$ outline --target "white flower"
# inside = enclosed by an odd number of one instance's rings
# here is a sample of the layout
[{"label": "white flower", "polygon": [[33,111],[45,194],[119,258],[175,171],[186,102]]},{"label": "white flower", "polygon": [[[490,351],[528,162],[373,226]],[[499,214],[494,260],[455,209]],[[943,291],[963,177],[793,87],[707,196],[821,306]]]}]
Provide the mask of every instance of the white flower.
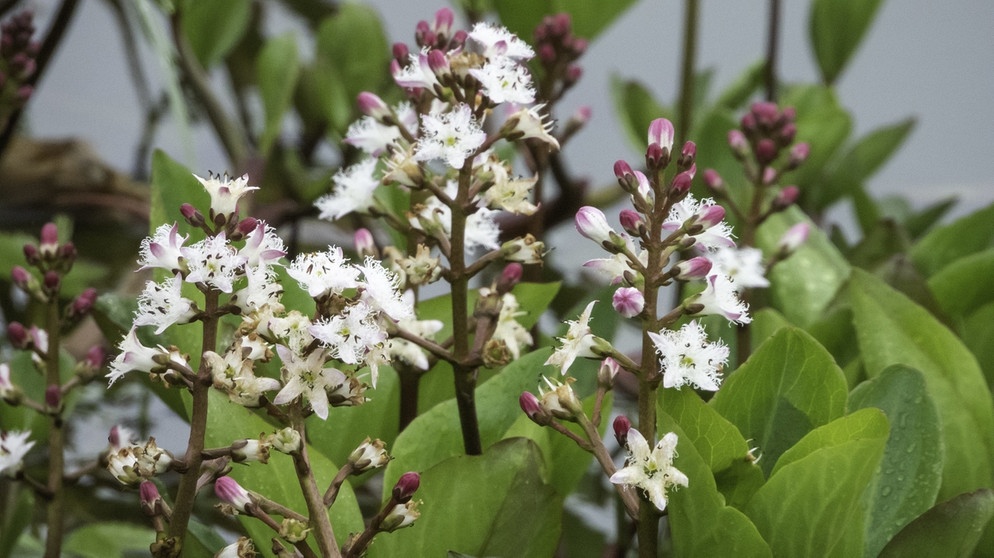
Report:
[{"label": "white flower", "polygon": [[330,220],[335,220],[353,212],[368,212],[375,204],[374,192],[381,182],[375,177],[376,159],[370,158],[344,169],[340,169],[333,177],[334,188],[331,193],[323,196],[315,201],[315,205],[320,211],[319,218]]},{"label": "white flower", "polygon": [[495,104],[511,103],[520,104],[529,104],[535,101],[535,91],[532,85],[532,78],[527,68],[510,57],[500,56],[489,60],[480,68],[471,68],[468,73],[478,80],[482,86],[484,94]]},{"label": "white flower", "polygon": [[362,363],[366,354],[371,348],[380,344],[386,340],[386,334],[375,321],[375,314],[373,309],[365,303],[360,302],[346,308],[341,314],[315,323],[309,330],[312,335],[328,348],[332,356],[347,364],[357,365]]},{"label": "white flower", "polygon": [[547,360],[544,364],[548,366],[558,366],[562,374],[566,373],[568,369],[577,357],[596,357],[592,350],[596,339],[588,326],[593,306],[597,301],[591,301],[576,321],[566,321],[569,326],[566,336],[558,339],[562,344]]},{"label": "white flower", "polygon": [[511,179],[507,169],[503,163],[499,162],[488,166],[493,174],[493,185],[484,194],[484,201],[488,208],[526,215],[533,215],[538,208],[529,201],[534,186],[537,181],[537,177]]},{"label": "white flower", "polygon": [[751,322],[751,318],[748,314],[748,305],[739,298],[735,283],[723,273],[713,270],[706,279],[707,283],[706,289],[688,302],[703,305],[702,309],[695,314],[702,315],[720,315],[737,324],[745,324]]},{"label": "white flower", "polygon": [[414,313],[414,308],[410,301],[405,300],[400,290],[400,281],[397,275],[385,269],[381,262],[371,257],[367,257],[363,265],[357,266],[362,272],[363,276],[361,300],[374,309],[382,312],[395,321],[412,317]]},{"label": "white flower", "polygon": [[243,358],[241,350],[233,350],[227,352],[223,357],[212,351],[205,351],[203,357],[211,372],[214,387],[228,394],[229,399],[234,403],[247,407],[259,407],[260,399],[268,391],[280,389],[282,385],[277,379],[265,377],[257,377],[254,372],[254,361],[249,358]]},{"label": "white flower", "polygon": [[533,49],[526,43],[505,28],[486,22],[480,22],[475,24],[468,36],[469,41],[485,58],[490,59],[501,56],[521,61],[530,59],[535,56]]},{"label": "white flower", "polygon": [[[623,253],[618,253],[606,258],[593,259],[584,263],[583,266],[591,269],[608,279],[612,285],[620,283],[624,278],[626,273],[639,273],[633,267],[627,256]],[[625,233],[617,233],[624,241],[629,253],[636,254],[640,263],[644,267],[648,265],[648,251],[637,249],[631,237]]]},{"label": "white flower", "polygon": [[663,388],[678,388],[688,384],[702,390],[717,391],[721,380],[719,374],[728,358],[729,350],[721,341],[709,342],[703,327],[695,320],[686,324],[677,331],[665,329],[659,333],[648,332],[660,357],[660,364],[663,371]]},{"label": "white flower", "polygon": [[676,231],[689,221],[693,224],[698,224],[704,227],[702,231],[692,236],[696,239],[695,248],[702,250],[713,250],[723,247],[730,247],[734,246],[731,227],[721,219],[725,211],[710,198],[697,201],[691,193],[685,198],[672,206],[670,213],[662,227],[665,233]]},{"label": "white flower", "polygon": [[520,358],[522,348],[532,345],[533,339],[529,331],[520,324],[516,318],[527,314],[528,312],[520,310],[520,305],[513,293],[505,293],[502,297],[502,305],[492,339],[503,342],[514,359]]},{"label": "white flower", "polygon": [[35,442],[27,440],[32,432],[29,431],[11,431],[0,434],[0,474],[13,477],[22,469],[24,457],[33,446]]},{"label": "white flower", "polygon": [[299,397],[305,398],[317,416],[324,420],[327,420],[329,405],[327,390],[334,390],[347,381],[346,376],[339,370],[332,368],[324,368],[326,354],[324,350],[314,350],[304,358],[300,357],[293,351],[281,345],[277,345],[277,351],[283,363],[282,372],[285,384],[278,394],[274,398],[273,403],[279,405],[285,404]]},{"label": "white flower", "polygon": [[154,438],[150,438],[144,446],[136,444],[129,445],[108,454],[108,462],[107,467],[110,473],[121,482],[125,484],[136,484],[153,476],[165,472],[174,460],[169,452],[158,447]]},{"label": "white flower", "polygon": [[274,228],[262,221],[258,221],[256,228],[246,235],[244,247],[238,253],[244,261],[246,267],[257,266],[268,266],[277,262],[282,257],[286,255],[284,244]]},{"label": "white flower", "polygon": [[239,307],[244,314],[256,311],[267,305],[274,306],[280,306],[280,296],[283,291],[282,285],[276,280],[277,274],[264,264],[251,267],[246,266],[245,271],[247,282],[245,287],[235,292],[231,298],[231,302]]},{"label": "white flower", "polygon": [[142,266],[138,269],[161,268],[174,272],[183,268],[182,263],[183,255],[181,250],[183,243],[188,239],[187,235],[181,236],[178,232],[178,223],[171,224],[163,224],[158,227],[153,235],[142,240],[140,248],[139,262]]},{"label": "white flower", "polygon": [[476,121],[469,106],[461,103],[451,111],[441,112],[438,108],[422,118],[422,135],[415,147],[415,160],[426,161],[443,158],[452,169],[461,169],[464,163],[486,140],[486,134]]},{"label": "white flower", "polygon": [[188,363],[178,351],[170,351],[160,346],[156,348],[146,347],[138,340],[135,325],[119,344],[119,354],[109,366],[110,370],[107,376],[111,385],[126,373],[131,371],[150,372],[155,369],[164,367],[153,359],[158,355],[167,355],[168,359],[184,367],[188,367]]},{"label": "white flower", "polygon": [[392,72],[393,77],[398,86],[406,88],[421,88],[433,90],[435,85],[440,85],[434,71],[430,67],[426,49],[416,54],[412,53],[409,56],[410,64],[402,69],[397,65],[393,67]]},{"label": "white flower", "polygon": [[645,438],[638,430],[630,428],[627,435],[626,444],[629,455],[625,467],[617,471],[609,478],[613,484],[627,484],[641,489],[655,506],[661,511],[665,510],[667,503],[667,491],[678,486],[686,487],[689,483],[687,476],[673,466],[672,462],[676,455],[677,435],[671,432],[666,434],[651,452]]},{"label": "white flower", "polygon": [[346,289],[357,288],[358,282],[359,270],[349,263],[340,247],[329,246],[328,251],[305,254],[298,256],[287,269],[289,275],[298,281],[313,299],[332,294],[340,294]]},{"label": "white flower", "polygon": [[537,139],[547,144],[554,150],[559,150],[560,145],[557,139],[550,133],[554,123],[547,119],[548,114],[542,113],[544,103],[527,108],[523,108],[508,117],[501,130],[506,136],[512,139],[525,139],[532,138]]},{"label": "white flower", "polygon": [[294,353],[300,354],[312,343],[314,339],[309,330],[312,324],[311,320],[298,311],[294,310],[283,316],[270,318],[268,322],[268,328],[271,333],[283,341],[285,345],[291,349]]},{"label": "white flower", "polygon": [[[466,220],[465,237],[465,252],[469,253],[480,247],[492,250],[500,248],[499,241],[500,229],[495,217],[497,212],[486,208],[481,208],[468,216]],[[430,234],[436,232],[451,238],[451,210],[435,197],[427,200],[416,214],[410,216],[409,221],[412,227]],[[454,196],[455,182],[449,189],[450,195]]]},{"label": "white flower", "polygon": [[[386,345],[386,352],[391,359],[400,361],[421,370],[428,370],[429,362],[424,350],[412,342],[397,338],[390,338]],[[432,339],[434,335],[444,327],[443,321],[435,320],[417,320],[409,317],[398,322],[398,328],[425,339]]]},{"label": "white flower", "polygon": [[207,179],[194,175],[201,183],[210,196],[211,200],[211,209],[215,215],[231,215],[236,212],[239,199],[250,191],[258,189],[258,187],[251,187],[247,185],[248,179],[248,174],[232,179],[227,174],[219,175],[209,174]]},{"label": "white flower", "polygon": [[181,293],[183,281],[181,275],[178,274],[171,279],[167,279],[162,283],[148,281],[138,299],[138,308],[133,325],[140,326],[152,325],[157,326],[154,334],[159,335],[172,325],[188,323],[196,314],[197,310],[193,301],[183,297]]},{"label": "white flower", "polygon": [[771,285],[764,275],[763,256],[762,251],[756,248],[748,247],[739,248],[729,247],[723,247],[711,254],[710,259],[717,267],[719,272],[725,274],[737,285],[743,288],[767,287]]},{"label": "white flower", "polygon": [[245,257],[239,254],[228,242],[226,236],[223,232],[215,236],[209,237],[183,249],[183,253],[186,258],[189,272],[185,279],[187,282],[204,284],[226,293],[231,293],[233,289],[233,283],[245,262]]}]

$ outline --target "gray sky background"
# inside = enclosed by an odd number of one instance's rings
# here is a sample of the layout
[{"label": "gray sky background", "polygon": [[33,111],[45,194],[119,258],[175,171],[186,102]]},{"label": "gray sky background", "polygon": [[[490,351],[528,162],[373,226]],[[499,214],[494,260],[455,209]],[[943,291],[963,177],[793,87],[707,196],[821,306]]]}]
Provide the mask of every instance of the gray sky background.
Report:
[{"label": "gray sky background", "polygon": [[[937,2],[922,0],[891,0],[885,3],[864,44],[838,83],[840,101],[853,112],[857,135],[914,114],[919,123],[902,151],[870,182],[874,194],[903,193],[920,205],[956,194],[961,200],[957,214],[994,202],[994,32],[994,4],[988,0]],[[122,43],[106,6],[102,2],[83,1],[77,18],[32,103],[29,122],[34,136],[51,138],[73,136],[89,140],[106,160],[123,169],[130,168],[143,117],[127,74]],[[612,166],[616,159],[638,160],[616,123],[608,85],[611,74],[639,79],[651,87],[663,102],[671,102],[676,95],[683,2],[641,0],[592,44],[583,62],[585,73],[581,84],[563,101],[563,116],[581,104],[593,107],[592,124],[571,143],[567,152],[575,173],[589,176],[596,185],[613,181]],[[702,1],[699,62],[702,67],[714,67],[718,89],[731,82],[747,65],[763,56],[767,1]],[[781,77],[788,81],[814,81],[817,75],[807,39],[808,2],[784,0]],[[197,171],[225,170],[225,157],[207,133],[195,133],[191,143],[183,139],[171,121],[166,123],[155,144]],[[390,40],[411,43],[416,20],[430,18],[442,2],[377,0],[371,2],[383,15]],[[53,3],[37,1],[35,9],[43,30]],[[292,28],[292,22],[275,21],[274,28]],[[150,74],[157,71],[153,61],[148,67]]]}]

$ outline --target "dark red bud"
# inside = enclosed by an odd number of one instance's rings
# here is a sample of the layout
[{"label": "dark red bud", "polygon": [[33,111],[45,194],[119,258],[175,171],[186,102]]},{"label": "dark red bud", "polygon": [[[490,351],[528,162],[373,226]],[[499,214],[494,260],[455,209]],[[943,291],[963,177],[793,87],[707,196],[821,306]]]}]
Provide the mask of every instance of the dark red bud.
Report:
[{"label": "dark red bud", "polygon": [[630,421],[625,415],[620,415],[613,421],[613,428],[616,439],[621,447],[626,447],[627,438],[628,432],[632,426]]},{"label": "dark red bud", "polygon": [[758,162],[762,165],[767,165],[776,159],[778,151],[775,143],[770,138],[764,138],[757,141],[755,154],[757,162]]},{"label": "dark red bud", "polygon": [[411,499],[419,487],[420,483],[420,475],[415,472],[407,472],[402,475],[393,488],[392,495],[395,500],[400,503],[405,503]]}]

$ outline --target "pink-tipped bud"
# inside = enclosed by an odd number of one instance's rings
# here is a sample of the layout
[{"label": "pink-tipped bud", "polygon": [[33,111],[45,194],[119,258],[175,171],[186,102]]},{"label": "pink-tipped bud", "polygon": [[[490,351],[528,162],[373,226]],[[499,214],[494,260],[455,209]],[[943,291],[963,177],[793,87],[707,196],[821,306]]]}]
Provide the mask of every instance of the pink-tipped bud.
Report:
[{"label": "pink-tipped bud", "polygon": [[546,65],[552,65],[557,60],[558,56],[556,49],[552,44],[544,43],[538,46],[536,54],[539,60]]},{"label": "pink-tipped bud", "polygon": [[642,293],[639,289],[632,287],[623,287],[616,290],[612,298],[613,309],[626,318],[632,318],[639,315],[643,310],[645,303],[644,297]]},{"label": "pink-tipped bud", "polygon": [[714,192],[720,192],[724,191],[724,181],[718,172],[713,169],[706,169],[703,173],[703,179],[705,184],[708,189]]},{"label": "pink-tipped bud", "polygon": [[743,115],[740,121],[740,128],[747,133],[750,133],[754,132],[757,126],[756,116],[751,112]]},{"label": "pink-tipped bud", "polygon": [[666,167],[670,160],[670,152],[658,144],[654,143],[648,146],[645,153],[645,160],[646,166],[650,169],[661,169]]},{"label": "pink-tipped bud", "polygon": [[354,236],[354,244],[357,253],[364,258],[367,257],[378,257],[379,252],[377,248],[373,234],[367,228],[360,228],[355,231]]},{"label": "pink-tipped bud", "polygon": [[243,488],[232,478],[228,476],[222,476],[215,480],[214,487],[216,496],[223,502],[230,505],[239,511],[245,513],[246,507],[252,503],[251,498],[247,491]]},{"label": "pink-tipped bud", "polygon": [[451,70],[448,57],[441,50],[433,49],[428,54],[427,58],[430,69],[440,78],[451,73]]},{"label": "pink-tipped bud", "polygon": [[133,441],[131,430],[120,425],[115,425],[109,430],[108,440],[112,453],[130,445]]},{"label": "pink-tipped bud", "polygon": [[253,217],[247,217],[237,222],[234,234],[229,238],[232,240],[239,240],[251,233],[259,226],[259,221]]},{"label": "pink-tipped bud", "polygon": [[564,81],[567,85],[571,85],[576,83],[582,78],[583,72],[582,67],[576,64],[570,64],[567,68],[564,77]]},{"label": "pink-tipped bud", "polygon": [[613,421],[613,428],[616,439],[621,447],[626,447],[628,432],[632,426],[630,421],[625,415],[620,415]]},{"label": "pink-tipped bud", "polygon": [[144,514],[150,517],[159,515],[162,502],[161,497],[155,484],[151,481],[146,480],[141,482],[139,488],[140,502],[140,506]]},{"label": "pink-tipped bud", "polygon": [[781,111],[781,115],[784,120],[788,122],[793,122],[796,118],[796,107],[786,107]]},{"label": "pink-tipped bud", "polygon": [[681,155],[678,161],[678,166],[681,170],[686,169],[694,165],[696,158],[696,144],[692,141],[687,141],[684,145],[681,151]]},{"label": "pink-tipped bud", "polygon": [[611,237],[614,232],[609,225],[603,212],[595,207],[589,206],[583,206],[577,213],[575,219],[575,225],[578,232],[585,237],[594,241],[600,245],[607,243],[613,244]]},{"label": "pink-tipped bud", "polygon": [[42,227],[40,235],[40,248],[44,254],[48,249],[53,255],[58,243],[58,227],[53,223],[49,222]]},{"label": "pink-tipped bud", "polygon": [[497,282],[497,292],[502,295],[512,290],[514,286],[520,282],[523,276],[523,267],[521,263],[515,262],[511,262],[506,265],[502,271],[501,275]]},{"label": "pink-tipped bud", "polygon": [[615,162],[613,169],[620,185],[625,191],[629,192],[633,191],[637,186],[635,179],[634,171],[626,161],[622,160],[619,160]]},{"label": "pink-tipped bud", "polygon": [[438,35],[448,36],[451,30],[454,20],[454,13],[449,7],[443,7],[436,12],[434,20],[433,31]]},{"label": "pink-tipped bud", "polygon": [[774,209],[778,210],[782,210],[794,204],[799,196],[799,190],[797,186],[789,185],[781,189],[772,203]]},{"label": "pink-tipped bud", "polygon": [[401,476],[395,485],[392,491],[393,499],[400,503],[405,503],[411,499],[420,485],[420,475],[415,472],[407,472]]},{"label": "pink-tipped bud", "polygon": [[771,185],[775,183],[779,177],[779,172],[773,167],[765,167],[763,171],[761,179],[763,185]]},{"label": "pink-tipped bud", "polygon": [[548,418],[537,397],[532,392],[523,392],[519,398],[519,405],[528,418],[537,424],[544,426],[549,423]]},{"label": "pink-tipped bud", "polygon": [[83,365],[91,369],[98,369],[103,366],[106,358],[106,351],[101,345],[95,345],[88,350],[82,362]]},{"label": "pink-tipped bud", "polygon": [[795,124],[791,122],[788,122],[781,127],[778,137],[778,143],[783,147],[792,143],[797,133],[797,128]]},{"label": "pink-tipped bud", "polygon": [[468,36],[467,31],[460,29],[455,32],[449,42],[449,50],[455,50],[460,49],[465,43]]},{"label": "pink-tipped bud", "polygon": [[697,217],[695,224],[701,225],[706,230],[720,223],[724,218],[725,214],[725,210],[723,206],[715,204],[703,206],[699,209],[696,215]]},{"label": "pink-tipped bud", "polygon": [[775,103],[769,102],[756,102],[751,106],[751,111],[759,125],[767,129],[771,129],[780,117],[780,112],[778,107]]},{"label": "pink-tipped bud", "polygon": [[788,170],[792,170],[798,167],[806,161],[810,154],[810,145],[804,141],[795,145],[791,148],[787,164]]},{"label": "pink-tipped bud", "polygon": [[670,186],[672,192],[677,196],[681,196],[687,193],[690,189],[692,185],[692,175],[685,171],[676,175],[673,179]]},{"label": "pink-tipped bud", "polygon": [[728,132],[727,139],[729,145],[735,156],[739,158],[743,158],[749,154],[749,144],[747,139],[741,130],[733,129]]},{"label": "pink-tipped bud", "polygon": [[392,53],[394,60],[398,62],[401,67],[406,66],[409,61],[409,50],[406,44],[399,42],[392,45]]},{"label": "pink-tipped bud", "polygon": [[45,404],[48,409],[56,411],[60,408],[62,400],[62,393],[59,385],[55,384],[47,385],[44,395]]},{"label": "pink-tipped bud", "polygon": [[789,228],[780,239],[778,243],[778,251],[787,255],[791,254],[807,241],[810,231],[810,225],[806,222],[802,221]]},{"label": "pink-tipped bud", "polygon": [[676,278],[685,281],[695,279],[700,279],[706,277],[714,264],[709,259],[703,256],[698,256],[680,262],[675,266],[677,271]]},{"label": "pink-tipped bud", "polygon": [[97,291],[93,288],[86,288],[80,295],[75,298],[69,308],[68,313],[69,317],[75,319],[86,315],[92,308],[95,303],[97,296]]},{"label": "pink-tipped bud", "polygon": [[645,229],[645,225],[639,213],[630,209],[623,209],[619,215],[619,220],[622,227],[626,232],[634,236],[640,236]]},{"label": "pink-tipped bud", "polygon": [[206,221],[202,213],[189,203],[183,203],[180,207],[180,213],[189,224],[198,228],[204,225]]},{"label": "pink-tipped bud", "polygon": [[24,325],[17,321],[13,321],[8,325],[7,330],[8,339],[15,348],[22,349],[27,347],[28,343],[30,343],[30,337],[28,332]]},{"label": "pink-tipped bud", "polygon": [[657,145],[669,152],[672,151],[675,133],[673,125],[668,119],[662,118],[658,118],[651,122],[648,129],[648,145]]},{"label": "pink-tipped bud", "polygon": [[373,93],[369,92],[360,92],[357,97],[357,104],[361,113],[372,118],[378,122],[382,122],[391,115],[390,108],[380,97]]},{"label": "pink-tipped bud", "polygon": [[29,264],[33,265],[37,264],[40,260],[40,255],[37,247],[33,244],[25,244],[23,247],[23,252],[26,259]]},{"label": "pink-tipped bud", "polygon": [[11,273],[12,280],[15,285],[23,290],[27,290],[32,278],[29,272],[24,268],[18,265],[12,268]]},{"label": "pink-tipped bud", "polygon": [[768,138],[762,138],[757,143],[755,156],[758,163],[762,165],[767,165],[777,158],[778,149],[774,141]]},{"label": "pink-tipped bud", "polygon": [[43,275],[42,284],[46,292],[51,293],[57,292],[61,284],[61,278],[58,272],[52,270],[48,270]]}]

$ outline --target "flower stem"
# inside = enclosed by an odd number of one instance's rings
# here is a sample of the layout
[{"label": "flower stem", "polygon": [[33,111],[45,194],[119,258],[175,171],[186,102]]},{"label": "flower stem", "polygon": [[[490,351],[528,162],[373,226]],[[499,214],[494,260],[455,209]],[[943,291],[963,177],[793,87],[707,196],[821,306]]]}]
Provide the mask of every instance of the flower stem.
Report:
[{"label": "flower stem", "polygon": [[681,71],[678,124],[679,136],[676,146],[682,145],[691,131],[693,114],[698,25],[699,5],[698,0],[686,0],[685,5],[683,55]]},{"label": "flower stem", "polygon": [[[49,463],[47,489],[52,494],[47,503],[47,531],[45,554],[46,558],[55,558],[61,555],[65,501],[63,488],[65,432],[63,428],[63,420],[59,409],[51,417],[49,432]],[[60,386],[59,354],[60,342],[60,321],[58,296],[51,296],[47,304],[46,326],[48,338],[48,349],[45,357],[47,386]]]},{"label": "flower stem", "polygon": [[292,426],[300,434],[301,442],[300,451],[292,454],[299,484],[306,503],[309,519],[309,524],[321,555],[327,558],[341,558],[341,552],[337,544],[326,506],[324,502],[324,497],[318,488],[308,459],[306,429],[299,401],[291,405],[290,411]]},{"label": "flower stem", "polygon": [[769,14],[767,53],[764,70],[765,97],[767,101],[775,102],[777,95],[777,72],[776,68],[777,64],[780,20],[780,0],[770,0],[769,5],[770,9]]}]

